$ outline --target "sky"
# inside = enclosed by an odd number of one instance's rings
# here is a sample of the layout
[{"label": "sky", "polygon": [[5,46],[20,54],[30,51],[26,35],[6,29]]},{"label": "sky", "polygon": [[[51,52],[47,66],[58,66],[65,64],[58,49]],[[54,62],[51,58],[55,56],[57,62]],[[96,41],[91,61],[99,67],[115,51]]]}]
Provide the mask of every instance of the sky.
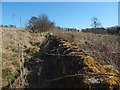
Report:
[{"label": "sky", "polygon": [[120,27],[120,2],[119,0],[118,7],[118,24]]},{"label": "sky", "polygon": [[32,16],[38,16],[42,14],[46,14],[49,18],[50,20],[55,22],[56,26],[67,27],[80,29],[85,28],[91,27],[91,18],[94,16],[98,18],[102,24],[103,27],[108,27],[118,25],[118,3],[116,2],[2,2],[2,24],[6,24],[7,25],[16,23],[14,24],[18,27],[20,27],[21,26],[20,23],[20,17],[21,17],[22,27],[26,26],[25,25]]}]

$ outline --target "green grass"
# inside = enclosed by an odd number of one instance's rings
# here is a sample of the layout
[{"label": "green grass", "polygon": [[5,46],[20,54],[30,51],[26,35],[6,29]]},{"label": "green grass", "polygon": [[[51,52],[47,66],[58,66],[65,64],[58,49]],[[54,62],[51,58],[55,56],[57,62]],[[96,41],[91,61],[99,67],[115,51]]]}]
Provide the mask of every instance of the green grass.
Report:
[{"label": "green grass", "polygon": [[9,84],[9,82],[15,80],[17,75],[18,75],[18,72],[11,72],[7,70],[8,71],[2,71],[3,84],[3,88],[6,84]]}]

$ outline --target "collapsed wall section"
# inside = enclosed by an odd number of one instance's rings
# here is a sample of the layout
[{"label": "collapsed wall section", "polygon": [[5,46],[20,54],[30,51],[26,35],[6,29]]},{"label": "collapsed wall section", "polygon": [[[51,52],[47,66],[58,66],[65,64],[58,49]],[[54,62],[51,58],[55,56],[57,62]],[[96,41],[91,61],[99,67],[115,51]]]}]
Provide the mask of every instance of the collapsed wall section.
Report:
[{"label": "collapsed wall section", "polygon": [[44,60],[44,65],[41,74],[44,77],[42,77],[44,80],[45,81],[42,87],[55,87],[59,88],[63,87],[68,88],[89,88],[94,89],[92,88],[100,89],[98,88],[111,89],[119,89],[120,87],[120,77],[117,70],[111,65],[103,65],[83,51],[82,49],[73,43],[69,43],[68,41],[63,40],[63,39],[52,36],[51,35],[48,39],[48,41],[46,44],[45,48],[42,50],[43,52],[41,55]]}]

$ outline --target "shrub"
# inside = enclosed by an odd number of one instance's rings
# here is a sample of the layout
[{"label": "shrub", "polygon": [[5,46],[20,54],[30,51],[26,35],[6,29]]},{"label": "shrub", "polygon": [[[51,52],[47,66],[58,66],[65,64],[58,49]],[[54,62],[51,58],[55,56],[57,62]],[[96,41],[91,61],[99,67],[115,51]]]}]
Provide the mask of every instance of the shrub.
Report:
[{"label": "shrub", "polygon": [[33,16],[35,17],[31,17],[31,19],[30,19],[27,27],[28,27],[34,32],[44,32],[49,30],[55,26],[54,22],[50,21],[47,15],[43,14],[38,17]]}]

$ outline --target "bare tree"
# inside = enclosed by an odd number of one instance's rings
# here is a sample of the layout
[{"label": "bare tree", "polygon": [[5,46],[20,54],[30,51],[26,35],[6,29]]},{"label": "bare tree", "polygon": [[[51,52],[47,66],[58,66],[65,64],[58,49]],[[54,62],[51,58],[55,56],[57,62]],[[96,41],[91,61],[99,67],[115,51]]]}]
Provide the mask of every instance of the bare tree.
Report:
[{"label": "bare tree", "polygon": [[28,23],[28,28],[35,27],[35,25],[37,21],[38,18],[34,16],[32,16]]},{"label": "bare tree", "polygon": [[43,14],[38,17],[31,17],[30,21],[29,19],[29,24],[28,24],[30,28],[34,29],[33,30],[33,31],[38,30],[36,31],[42,32],[47,31],[55,26],[55,23],[49,20],[48,16],[44,14]]},{"label": "bare tree", "polygon": [[92,20],[92,24],[90,25],[94,28],[97,28],[102,26],[100,22],[97,17],[94,17],[90,20]]},{"label": "bare tree", "polygon": [[37,26],[39,29],[39,30],[45,32],[43,31],[47,31],[53,27],[54,27],[54,22],[50,21],[47,15],[43,14],[38,17]]}]

